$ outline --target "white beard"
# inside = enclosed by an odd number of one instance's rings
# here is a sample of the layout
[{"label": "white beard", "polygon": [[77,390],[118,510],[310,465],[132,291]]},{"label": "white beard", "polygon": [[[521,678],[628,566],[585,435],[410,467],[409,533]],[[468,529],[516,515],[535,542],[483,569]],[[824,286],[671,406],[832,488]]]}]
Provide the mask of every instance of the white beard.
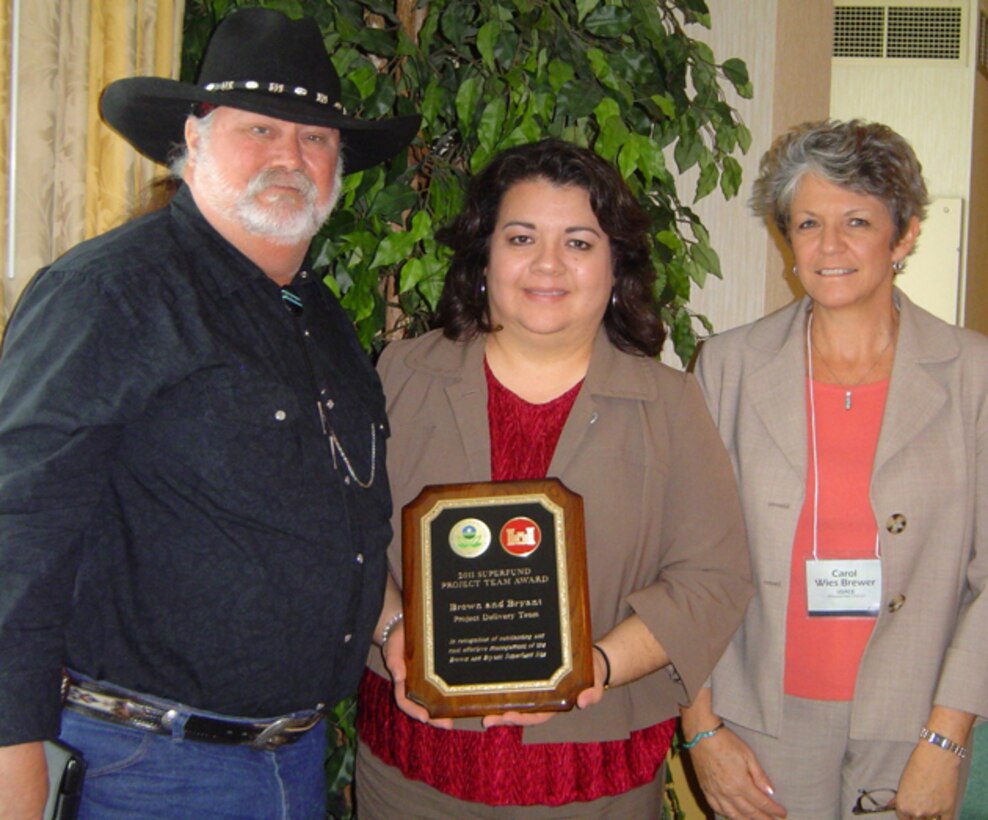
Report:
[{"label": "white beard", "polygon": [[[314,182],[303,172],[269,168],[262,170],[250,180],[243,190],[239,190],[225,177],[215,161],[207,135],[203,134],[191,169],[199,184],[197,188],[213,207],[229,219],[236,221],[249,233],[266,237],[278,245],[294,245],[310,241],[329,216],[341,193],[343,168],[340,159],[337,163],[332,195],[321,207],[317,202],[318,190]],[[273,185],[295,190],[301,199],[301,205],[294,197],[278,198],[272,203],[262,202],[258,197]]]}]

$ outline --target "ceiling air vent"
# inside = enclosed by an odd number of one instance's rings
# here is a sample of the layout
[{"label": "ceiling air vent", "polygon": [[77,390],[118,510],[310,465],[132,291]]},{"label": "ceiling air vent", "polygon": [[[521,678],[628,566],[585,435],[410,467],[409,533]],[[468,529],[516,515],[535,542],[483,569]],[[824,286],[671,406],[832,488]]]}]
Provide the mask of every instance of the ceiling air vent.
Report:
[{"label": "ceiling air vent", "polygon": [[833,57],[842,58],[961,60],[963,55],[964,32],[963,7],[940,5],[862,5],[835,5]]}]

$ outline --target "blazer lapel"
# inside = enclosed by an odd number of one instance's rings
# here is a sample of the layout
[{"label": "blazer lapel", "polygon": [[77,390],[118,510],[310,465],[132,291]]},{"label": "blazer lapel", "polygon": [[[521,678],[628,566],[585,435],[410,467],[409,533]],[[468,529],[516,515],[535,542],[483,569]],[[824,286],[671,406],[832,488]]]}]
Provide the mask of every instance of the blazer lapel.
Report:
[{"label": "blazer lapel", "polygon": [[460,380],[448,386],[445,390],[461,441],[463,454],[465,454],[470,481],[491,481],[491,461],[489,427],[487,423],[487,388],[484,367],[484,351],[483,336],[479,336],[466,344],[463,354],[464,362],[458,372],[463,376]]},{"label": "blazer lapel", "polygon": [[931,376],[924,364],[948,360],[957,356],[959,351],[954,341],[930,324],[924,315],[918,313],[904,295],[897,291],[895,297],[900,306],[900,323],[894,363],[875,461],[873,475],[877,475],[887,461],[899,452],[933,420],[947,402],[948,396],[943,386]]},{"label": "blazer lapel", "polygon": [[795,312],[785,334],[780,338],[776,328],[773,336],[754,334],[748,343],[764,351],[765,359],[748,377],[748,386],[745,391],[756,413],[781,452],[801,479],[805,477],[807,466],[807,446],[805,373],[805,341],[806,313],[804,300]]},{"label": "blazer lapel", "polygon": [[658,399],[652,380],[635,372],[646,361],[639,357],[622,354],[610,343],[605,330],[602,326],[598,331],[584,383],[566,420],[550,464],[548,475],[558,477],[563,475],[574,457],[580,450],[586,437],[601,413],[606,411],[598,398],[602,396],[613,396],[647,401]]}]

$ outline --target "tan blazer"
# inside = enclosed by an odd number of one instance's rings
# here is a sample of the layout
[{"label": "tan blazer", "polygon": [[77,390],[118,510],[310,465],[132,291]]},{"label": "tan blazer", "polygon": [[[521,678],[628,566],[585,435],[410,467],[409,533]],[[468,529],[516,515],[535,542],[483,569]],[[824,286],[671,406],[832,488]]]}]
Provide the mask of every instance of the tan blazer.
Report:
[{"label": "tan blazer", "polygon": [[[626,738],[630,732],[675,715],[679,704],[688,702],[707,678],[739,622],[751,590],[743,526],[731,466],[693,378],[647,359],[618,352],[601,332],[596,342],[588,374],[561,434],[549,472],[584,498],[593,635],[598,638],[635,611],[667,650],[679,677],[662,669],[630,685],[610,688],[601,703],[583,712],[576,710],[524,731],[526,742],[585,742]],[[417,339],[391,344],[378,364],[387,398],[392,437],[389,443],[388,466],[396,513],[390,560],[400,580],[400,510],[428,483],[491,480],[483,338],[456,344],[435,331]],[[371,667],[381,673],[378,650],[371,651]],[[480,721],[468,719],[461,728],[477,728]]]},{"label": "tan blazer", "polygon": [[[883,606],[860,665],[852,710],[851,737],[914,742],[934,703],[988,716],[988,596],[982,595],[988,575],[988,338],[947,324],[915,306],[897,290],[894,298],[901,308],[898,342],[871,485],[871,501],[881,541]],[[723,716],[751,729],[777,735],[781,720],[786,614],[793,538],[803,503],[808,447],[805,401],[805,316],[810,302],[803,300],[750,325],[720,335],[704,345],[696,370],[710,409],[733,460],[739,482],[750,543],[756,593],[740,629],[713,676],[715,709]]]}]

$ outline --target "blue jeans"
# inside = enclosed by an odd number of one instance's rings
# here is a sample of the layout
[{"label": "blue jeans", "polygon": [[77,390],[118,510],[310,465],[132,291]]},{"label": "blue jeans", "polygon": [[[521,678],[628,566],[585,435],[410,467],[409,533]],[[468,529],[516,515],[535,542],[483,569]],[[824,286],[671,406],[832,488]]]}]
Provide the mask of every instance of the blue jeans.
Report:
[{"label": "blue jeans", "polygon": [[61,739],[81,750],[88,766],[78,820],[132,820],[136,818],[174,818],[180,820],[215,818],[273,820],[324,820],[326,792],[324,760],[326,745],[325,725],[317,725],[296,742],[272,751],[260,751],[244,746],[229,746],[161,735],[84,716],[67,709],[62,714]]}]

